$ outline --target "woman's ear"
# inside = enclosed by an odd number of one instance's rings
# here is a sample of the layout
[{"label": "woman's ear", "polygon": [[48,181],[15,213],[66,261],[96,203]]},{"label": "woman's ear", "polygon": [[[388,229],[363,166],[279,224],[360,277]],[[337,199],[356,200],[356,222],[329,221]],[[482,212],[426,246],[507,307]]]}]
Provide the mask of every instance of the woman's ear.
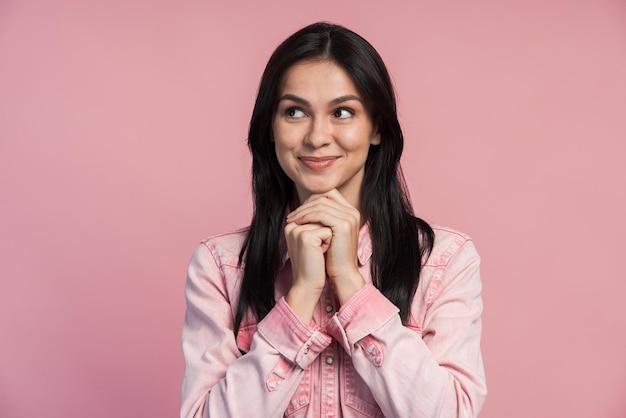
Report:
[{"label": "woman's ear", "polygon": [[380,116],[372,117],[373,121],[373,127],[372,132],[370,136],[370,145],[379,145],[381,142],[381,137],[379,128],[380,124]]},{"label": "woman's ear", "polygon": [[375,126],[370,137],[370,145],[379,145],[381,141],[381,136],[377,126]]},{"label": "woman's ear", "polygon": [[380,134],[377,130],[376,132],[370,141],[370,145],[380,145]]}]

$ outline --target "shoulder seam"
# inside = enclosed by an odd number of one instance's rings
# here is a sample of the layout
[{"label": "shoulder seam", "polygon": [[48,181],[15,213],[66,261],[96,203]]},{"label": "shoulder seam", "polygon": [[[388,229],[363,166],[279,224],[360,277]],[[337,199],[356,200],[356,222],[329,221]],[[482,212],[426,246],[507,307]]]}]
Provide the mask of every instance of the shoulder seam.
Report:
[{"label": "shoulder seam", "polygon": [[234,262],[226,260],[221,255],[216,252],[216,247],[214,239],[215,238],[236,233],[230,233],[228,234],[224,234],[213,237],[208,238],[202,241],[201,243],[207,250],[210,253],[216,264],[220,269],[225,266],[226,267],[239,268],[238,257],[234,257],[238,260]]},{"label": "shoulder seam", "polygon": [[463,233],[446,228],[437,227],[433,227],[433,230],[441,231],[455,235],[456,237],[452,243],[442,250],[436,260],[428,260],[425,266],[436,268],[447,267],[451,260],[467,243],[472,242],[472,238]]}]

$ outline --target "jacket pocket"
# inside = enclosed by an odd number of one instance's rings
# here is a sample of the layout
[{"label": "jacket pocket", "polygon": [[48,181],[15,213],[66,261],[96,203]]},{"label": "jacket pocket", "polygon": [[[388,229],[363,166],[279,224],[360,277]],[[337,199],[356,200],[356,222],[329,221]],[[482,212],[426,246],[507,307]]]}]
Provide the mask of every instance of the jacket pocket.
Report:
[{"label": "jacket pocket", "polygon": [[310,404],[312,387],[311,384],[311,366],[304,369],[302,378],[295,393],[292,398],[285,413],[285,417],[290,417],[294,418],[301,415],[297,413],[301,411],[303,417],[308,409],[306,407]]},{"label": "jacket pocket", "polygon": [[344,358],[344,368],[343,372],[344,380],[343,384],[344,392],[344,400],[345,404],[356,412],[355,417],[363,417],[384,418],[382,412],[373,397],[367,385],[358,374],[354,368],[350,357],[346,355]]}]

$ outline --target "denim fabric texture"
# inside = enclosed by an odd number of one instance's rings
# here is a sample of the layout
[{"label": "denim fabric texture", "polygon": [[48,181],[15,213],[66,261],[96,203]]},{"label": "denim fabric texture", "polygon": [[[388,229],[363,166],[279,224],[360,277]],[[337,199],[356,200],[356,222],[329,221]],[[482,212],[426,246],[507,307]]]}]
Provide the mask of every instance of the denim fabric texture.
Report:
[{"label": "denim fabric texture", "polygon": [[316,417],[376,417],[429,418],[476,417],[486,397],[486,384],[480,346],[482,304],[478,254],[469,236],[447,228],[432,226],[436,234],[434,249],[424,264],[418,288],[413,301],[409,324],[403,325],[398,314],[399,310],[371,283],[370,262],[372,247],[368,226],[364,225],[360,230],[358,255],[360,271],[367,284],[340,308],[330,285],[324,289],[311,324],[303,324],[283,298],[291,286],[291,267],[287,252],[275,286],[276,305],[260,323],[249,320],[241,326],[236,340],[233,327],[242,270],[237,263],[246,229],[209,238],[201,243],[192,256],[185,291],[187,306],[182,339],[185,368],[181,417]]}]

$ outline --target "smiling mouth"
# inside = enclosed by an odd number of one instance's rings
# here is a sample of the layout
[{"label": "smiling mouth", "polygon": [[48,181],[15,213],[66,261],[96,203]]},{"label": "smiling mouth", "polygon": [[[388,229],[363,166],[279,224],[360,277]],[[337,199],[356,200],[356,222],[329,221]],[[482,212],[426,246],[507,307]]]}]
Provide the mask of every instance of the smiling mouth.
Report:
[{"label": "smiling mouth", "polygon": [[313,170],[321,170],[330,167],[339,157],[299,157],[299,159],[303,165]]}]

